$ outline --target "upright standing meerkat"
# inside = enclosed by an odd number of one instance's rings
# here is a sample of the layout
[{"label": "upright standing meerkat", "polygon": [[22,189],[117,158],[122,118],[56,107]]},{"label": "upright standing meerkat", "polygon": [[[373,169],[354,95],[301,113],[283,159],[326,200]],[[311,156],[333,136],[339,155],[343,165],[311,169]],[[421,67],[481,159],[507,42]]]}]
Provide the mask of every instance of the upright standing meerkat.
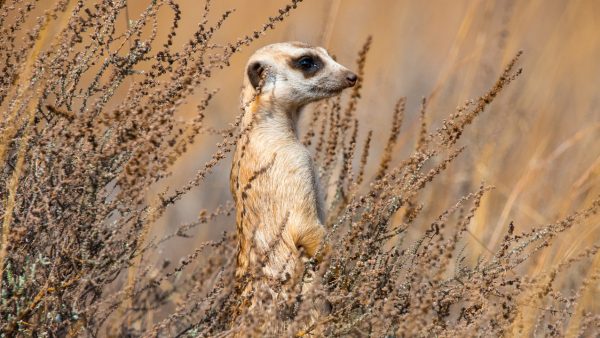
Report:
[{"label": "upright standing meerkat", "polygon": [[287,42],[268,45],[258,50],[251,56],[246,66],[242,98],[245,112],[241,122],[242,136],[237,145],[233,159],[230,180],[230,186],[236,206],[236,215],[238,246],[236,277],[242,277],[251,269],[262,268],[266,276],[286,281],[296,268],[302,252],[310,257],[314,256],[324,237],[324,212],[316,175],[310,153],[299,140],[297,128],[299,116],[303,108],[309,103],[339,94],[343,89],[354,86],[358,76],[333,60],[325,49],[298,42]]}]

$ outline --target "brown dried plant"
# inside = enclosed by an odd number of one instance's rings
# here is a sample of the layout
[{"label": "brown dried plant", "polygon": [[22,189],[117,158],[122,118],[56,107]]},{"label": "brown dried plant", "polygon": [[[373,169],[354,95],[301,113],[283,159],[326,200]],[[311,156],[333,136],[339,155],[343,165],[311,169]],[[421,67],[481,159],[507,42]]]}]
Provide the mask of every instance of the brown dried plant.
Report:
[{"label": "brown dried plant", "polygon": [[[547,248],[564,232],[585,221],[598,218],[600,199],[578,212],[520,234],[512,223],[506,224],[500,245],[473,265],[465,261],[470,224],[490,187],[480,182],[437,217],[425,214],[422,194],[461,154],[460,140],[467,128],[522,71],[516,67],[521,53],[512,59],[488,92],[459,107],[435,128],[428,127],[426,100],[422,101],[416,145],[411,154],[399,159],[396,150],[408,99],[399,98],[391,115],[391,127],[383,150],[373,149],[374,130],[362,133],[357,111],[363,82],[359,82],[350,94],[314,105],[303,142],[312,148],[315,163],[327,194],[328,218],[326,243],[334,250],[323,250],[321,261],[309,260],[290,282],[256,289],[253,295],[243,294],[246,284],[260,278],[260,268],[234,283],[236,241],[233,233],[225,232],[219,240],[203,242],[174,266],[148,261],[150,254],[175,237],[189,237],[189,231],[233,214],[231,202],[201,213],[195,221],[178,225],[176,231],[161,238],[149,237],[150,227],[172,206],[210,175],[246,131],[238,130],[241,114],[226,129],[215,129],[204,122],[216,91],[206,86],[207,80],[229,65],[233,55],[271,29],[297,7],[301,0],[292,0],[256,32],[224,45],[213,40],[233,12],[225,11],[215,23],[210,21],[211,0],[205,2],[203,20],[181,49],[173,44],[183,12],[175,0],[152,0],[136,20],[130,20],[126,0],[85,2],[61,0],[45,10],[38,1],[0,0],[0,57],[3,69],[0,79],[0,136],[2,240],[0,254],[0,330],[4,336],[220,336],[492,336],[517,335],[533,331],[530,322],[544,335],[587,334],[599,329],[600,316],[578,305],[600,277],[597,269],[590,272],[571,293],[556,283],[557,277],[576,265],[589,264],[600,248],[599,243],[556,265],[552,271],[530,278],[519,269],[537,253]],[[221,136],[213,155],[186,184],[154,194],[151,190],[173,174],[173,165],[203,133]],[[175,116],[187,98],[196,93],[204,95],[191,121],[183,122]],[[357,70],[363,79],[371,41],[370,37],[358,53]],[[171,24],[165,32],[158,27],[158,15],[171,15]],[[528,305],[537,309],[535,318],[529,318]],[[259,300],[248,310],[248,296]],[[368,171],[369,163],[378,164],[372,176]],[[129,21],[126,29],[118,28],[125,17]],[[425,222],[427,230],[413,235]]]}]

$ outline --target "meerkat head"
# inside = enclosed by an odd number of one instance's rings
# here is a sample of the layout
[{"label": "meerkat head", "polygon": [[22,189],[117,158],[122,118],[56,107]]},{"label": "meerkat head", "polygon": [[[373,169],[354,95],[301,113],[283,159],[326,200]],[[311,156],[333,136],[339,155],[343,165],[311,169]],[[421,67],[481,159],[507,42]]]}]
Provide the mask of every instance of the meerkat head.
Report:
[{"label": "meerkat head", "polygon": [[358,78],[353,72],[336,62],[327,52],[324,48],[311,46],[300,42],[287,42],[272,44],[261,48],[252,55],[247,64],[244,84],[245,90],[245,97],[256,92],[257,87],[261,84],[261,98],[266,96],[270,101],[286,108],[299,108],[311,102],[330,97],[340,93],[343,89],[354,86]]}]

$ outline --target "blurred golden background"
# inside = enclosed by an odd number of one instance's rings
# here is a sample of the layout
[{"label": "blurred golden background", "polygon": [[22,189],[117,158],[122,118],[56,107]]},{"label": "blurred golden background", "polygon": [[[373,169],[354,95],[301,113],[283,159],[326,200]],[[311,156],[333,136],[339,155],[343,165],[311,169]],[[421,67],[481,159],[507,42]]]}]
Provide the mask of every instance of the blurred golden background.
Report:
[{"label": "blurred golden background", "polygon": [[[170,130],[170,120],[162,136],[193,124],[200,110],[205,114],[204,129],[174,166],[166,179],[153,177],[129,190],[146,197],[146,206],[137,199],[134,207],[147,208],[150,228],[133,224],[130,233],[113,231],[109,248],[129,248],[131,253],[151,243],[158,245],[122,261],[103,297],[112,293],[119,307],[112,318],[124,318],[125,327],[151,325],[176,313],[188,294],[199,296],[215,271],[236,264],[234,255],[221,254],[219,265],[210,264],[211,255],[195,250],[208,240],[221,239],[223,231],[235,232],[234,215],[193,223],[232,200],[229,187],[230,158],[218,162],[210,174],[154,221],[155,206],[162,192],[178,190],[205,168],[224,138],[209,129],[221,130],[230,127],[240,113],[240,93],[246,60],[259,47],[276,42],[295,40],[325,47],[343,65],[355,70],[357,54],[369,37],[374,38],[366,60],[361,96],[357,108],[359,130],[354,164],[359,164],[361,149],[369,132],[374,132],[364,181],[371,183],[391,130],[394,107],[399,98],[406,97],[406,110],[400,135],[393,151],[393,166],[413,154],[421,126],[420,108],[423,97],[428,101],[425,119],[428,130],[433,132],[468,100],[476,100],[493,86],[507,64],[522,50],[517,66],[523,70],[465,130],[458,143],[466,149],[426,186],[413,201],[423,208],[404,235],[380,243],[404,248],[418,242],[439,216],[481,185],[496,187],[485,194],[468,227],[466,236],[454,241],[438,236],[439,241],[447,240],[456,253],[442,271],[452,274],[463,263],[473,265],[493,257],[512,223],[517,237],[537,227],[553,224],[591,206],[600,196],[600,0],[455,0],[451,1],[365,0],[303,0],[292,14],[240,52],[233,53],[229,66],[213,72],[181,106],[172,102],[147,111],[143,121],[153,120],[155,111],[172,106],[180,124]],[[540,243],[534,241],[513,260],[528,258],[514,270],[504,270],[505,275],[525,277],[525,287],[511,300],[520,312],[510,327],[526,336],[535,336],[539,326],[552,320],[543,320],[550,298],[565,317],[566,333],[577,331],[583,318],[600,319],[600,249],[600,225],[600,214],[567,220],[568,230],[545,228],[532,231],[530,237],[551,241],[549,246],[528,257]],[[262,29],[290,0],[211,0],[206,23],[201,23],[206,12],[205,1],[177,0],[161,2],[137,35],[124,34],[155,1],[151,0],[101,2],[109,9],[92,21],[100,26],[113,17],[119,24],[103,33],[119,46],[156,34],[150,54],[156,56],[174,24],[179,25],[168,53],[181,51],[197,30],[214,26],[230,8],[235,10],[216,31],[215,38],[197,44],[220,44],[207,53],[225,63],[224,46]],[[92,29],[80,23],[88,19],[89,12],[77,12],[72,22],[69,14],[84,1],[15,2],[9,5],[0,0],[6,22],[27,28],[5,38],[7,66],[16,59],[23,64],[7,72],[5,84],[17,99],[4,102],[7,118],[1,123],[6,141],[19,133],[53,97],[40,97],[40,106],[35,109],[37,80],[63,77],[52,73],[51,61],[38,62],[45,48],[54,48],[64,29],[83,41],[96,38]],[[126,100],[133,83],[152,65],[150,59],[138,58],[133,69],[126,70],[125,82],[114,82],[98,62],[81,74],[70,74],[80,86],[98,81],[95,74],[111,84],[102,89],[109,99],[101,110],[107,114]],[[120,297],[134,289],[139,274],[149,281],[169,269],[166,261],[183,263],[155,286],[164,288],[169,299],[134,324],[125,312],[134,309],[133,296]],[[0,262],[5,257],[14,201],[20,202],[18,192],[36,191],[21,176],[21,170],[7,162],[13,189],[8,189]],[[24,313],[35,308],[42,298],[51,305],[50,290],[63,290],[44,281],[45,286],[29,283],[29,294],[18,292]],[[92,52],[96,59],[113,58],[115,71],[127,69],[116,65],[132,55],[119,47],[108,57],[104,50]],[[68,51],[69,61],[61,71],[80,61],[77,54],[91,47],[73,42],[74,47]],[[151,170],[167,156],[157,147],[136,149],[145,156],[145,149],[153,149]],[[401,229],[407,207],[405,203],[387,226]],[[306,109],[301,121],[301,135],[306,133],[314,106]],[[206,110],[196,108],[206,99],[206,92],[219,89]],[[86,151],[65,137],[72,158]],[[216,253],[234,253],[233,241],[225,241]],[[202,275],[181,269],[189,264],[211,272]],[[14,290],[22,290],[21,279],[6,274]],[[70,111],[63,112],[69,128],[77,130],[84,124],[72,124]],[[52,243],[44,240],[30,247],[36,253]],[[476,297],[488,286],[483,283],[466,295]],[[86,276],[79,273],[71,279],[86,287]],[[138,144],[114,138],[123,144],[122,153]],[[491,294],[491,312],[503,306]],[[167,81],[177,74],[170,69],[158,81]],[[192,228],[183,235],[173,235],[187,223]],[[79,163],[91,168],[97,165],[85,159]],[[366,220],[360,225],[371,231],[373,224]],[[182,20],[173,20],[179,4]],[[115,239],[121,235],[131,240],[123,244]],[[470,213],[457,207],[459,218]],[[25,257],[16,249],[11,259]],[[25,152],[20,152],[13,157],[23,160]],[[195,290],[177,289],[178,283]],[[38,229],[35,220],[30,221],[31,229]],[[90,218],[99,218],[91,207]],[[82,226],[76,234],[88,234]],[[131,106],[118,113],[131,113]],[[40,319],[53,318],[42,312]],[[69,196],[68,187],[59,192]],[[160,60],[161,67],[172,60]],[[373,210],[363,205],[365,214]],[[159,183],[144,185],[156,179]]]},{"label": "blurred golden background", "polygon": [[[305,0],[283,23],[233,58],[231,66],[214,75],[207,87],[221,89],[207,111],[208,123],[215,128],[225,128],[239,112],[239,94],[245,62],[252,52],[263,45],[280,41],[297,40],[326,47],[344,65],[353,68],[357,52],[370,34],[374,40],[367,59],[363,93],[358,109],[360,120],[359,145],[369,129],[374,131],[373,156],[377,157],[387,139],[394,102],[401,96],[407,97],[407,111],[395,159],[402,159],[414,145],[421,97],[429,98],[427,121],[432,129],[466,100],[480,96],[491,86],[506,64],[521,49],[524,53],[520,61],[523,73],[467,130],[461,142],[467,149],[431,186],[423,200],[425,207],[421,220],[424,229],[441,212],[455,203],[460,196],[476,189],[481,181],[496,187],[485,199],[470,227],[471,239],[465,254],[472,263],[494,250],[510,222],[514,222],[517,232],[554,221],[588,205],[600,192],[600,1],[508,1],[427,1]],[[202,208],[210,210],[231,199],[228,183],[230,161],[222,161],[212,175],[176,205],[154,226],[153,237],[172,232],[178,224],[195,219]],[[254,31],[287,2],[282,0],[240,1],[224,0],[212,3],[210,18],[217,19],[226,9],[235,8],[235,12],[218,33],[218,40],[228,42]],[[579,252],[600,239],[600,226],[596,218],[576,227],[560,238],[554,246],[537,256],[527,272],[533,275]],[[169,183],[170,187],[182,186],[209,159],[218,139],[204,134],[177,164]],[[195,229],[194,237],[172,240],[158,252],[160,259],[177,260],[206,239],[218,237],[225,230],[234,230],[234,218]],[[197,25],[204,10],[204,3],[181,0],[182,20],[175,44],[183,45]],[[199,93],[188,101],[180,113],[183,120],[192,116],[201,97]],[[129,8],[131,19],[147,5],[148,1],[134,1]],[[600,267],[600,259],[597,255],[593,269],[580,271],[585,275]],[[600,303],[590,296],[588,306],[599,308]],[[164,17],[164,24],[167,28],[171,19]],[[597,295],[600,290],[597,285],[591,289]]]}]

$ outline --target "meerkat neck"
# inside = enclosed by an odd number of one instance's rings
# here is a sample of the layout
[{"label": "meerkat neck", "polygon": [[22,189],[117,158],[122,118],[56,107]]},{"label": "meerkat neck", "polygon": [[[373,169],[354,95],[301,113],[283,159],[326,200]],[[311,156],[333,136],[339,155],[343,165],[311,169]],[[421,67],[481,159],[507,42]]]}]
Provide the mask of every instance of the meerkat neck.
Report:
[{"label": "meerkat neck", "polygon": [[252,129],[268,129],[287,136],[292,136],[296,139],[298,139],[298,120],[303,107],[294,108],[284,107],[273,104],[254,103],[245,109],[244,118],[242,122],[242,128],[247,128],[252,122]]}]

